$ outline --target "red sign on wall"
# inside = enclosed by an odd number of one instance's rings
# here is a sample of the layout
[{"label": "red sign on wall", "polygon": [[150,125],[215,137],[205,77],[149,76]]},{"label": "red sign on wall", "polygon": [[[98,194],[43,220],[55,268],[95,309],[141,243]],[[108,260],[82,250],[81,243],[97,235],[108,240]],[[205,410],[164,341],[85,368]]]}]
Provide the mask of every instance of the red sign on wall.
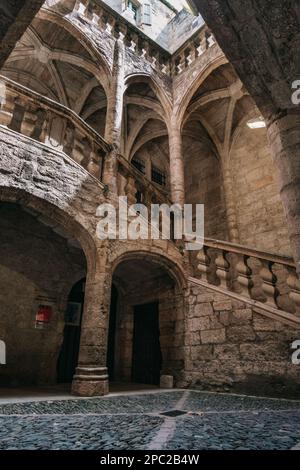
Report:
[{"label": "red sign on wall", "polygon": [[42,328],[48,324],[50,323],[53,313],[53,309],[51,305],[42,305],[42,304],[38,306],[38,309],[36,315],[36,327],[38,327]]}]

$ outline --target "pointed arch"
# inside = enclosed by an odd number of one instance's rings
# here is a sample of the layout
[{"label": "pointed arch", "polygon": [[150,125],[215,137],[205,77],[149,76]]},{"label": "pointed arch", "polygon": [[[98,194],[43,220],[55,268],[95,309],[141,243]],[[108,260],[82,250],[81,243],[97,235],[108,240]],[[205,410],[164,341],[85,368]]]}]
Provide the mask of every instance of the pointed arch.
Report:
[{"label": "pointed arch", "polygon": [[209,76],[211,73],[222,65],[228,63],[227,59],[222,53],[222,56],[217,57],[214,61],[208,64],[205,68],[200,70],[192,83],[188,88],[186,94],[182,97],[178,106],[175,110],[175,114],[178,122],[180,122],[182,128],[184,116],[192,98],[198,89],[202,84]]},{"label": "pointed arch", "polygon": [[148,85],[151,89],[157,98],[162,107],[163,111],[163,115],[164,119],[168,119],[171,114],[172,110],[172,104],[171,100],[167,95],[162,89],[155,78],[145,73],[135,73],[129,75],[125,77],[125,92],[132,83],[144,83]]}]

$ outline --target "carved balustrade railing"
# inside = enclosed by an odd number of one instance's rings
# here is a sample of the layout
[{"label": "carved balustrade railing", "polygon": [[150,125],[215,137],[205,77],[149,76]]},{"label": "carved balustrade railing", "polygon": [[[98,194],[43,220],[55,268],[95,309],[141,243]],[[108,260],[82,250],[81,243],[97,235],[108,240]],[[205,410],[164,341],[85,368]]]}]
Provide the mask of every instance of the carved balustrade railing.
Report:
[{"label": "carved balustrade railing", "polygon": [[282,256],[253,249],[243,246],[226,242],[209,239],[205,239],[204,246],[202,250],[197,253],[197,265],[195,271],[195,276],[200,278],[204,282],[221,288],[240,295],[244,298],[253,300],[265,304],[270,307],[294,314],[300,317],[300,281],[297,275],[295,265],[292,258]]},{"label": "carved balustrade railing", "polygon": [[[171,71],[171,54],[155,42],[149,37],[106,4],[98,0],[77,0],[74,9],[80,15],[93,24],[117,39],[122,40],[127,47],[141,57],[151,64],[153,68],[165,74],[170,75]],[[53,0],[48,0],[44,6],[51,8],[53,6]]]},{"label": "carved balustrade railing", "polygon": [[[0,124],[33,139],[48,145],[57,150],[63,151],[98,179],[102,180],[105,156],[113,149],[103,138],[73,111],[58,103],[20,85],[0,75]],[[167,192],[147,179],[140,171],[121,155],[118,155],[118,195],[127,196],[128,204],[142,203],[149,207],[153,203],[160,204],[168,202]]]},{"label": "carved balustrade railing", "polygon": [[68,108],[56,102],[22,86],[0,75],[0,125],[7,127],[26,136],[64,152],[82,166],[100,181],[102,178],[103,167],[105,156],[111,149],[104,139],[74,112]]},{"label": "carved balustrade railing", "polygon": [[[199,59],[208,51],[214,46],[218,47],[215,39],[213,35],[209,29],[207,25],[203,25],[200,29],[189,38],[172,56],[172,69],[173,75],[178,75],[195,63]],[[208,61],[209,61],[209,56],[206,56]]]},{"label": "carved balustrade railing", "polygon": [[[192,64],[207,51],[216,44],[215,38],[207,26],[200,23],[198,29],[197,26],[193,35],[172,54],[167,50],[160,46],[149,37],[106,4],[98,0],[77,0],[74,4],[74,11],[88,21],[114,37],[123,41],[126,46],[133,52],[150,63],[153,68],[166,75],[177,75]],[[55,8],[57,4],[54,0],[47,0],[44,7],[49,8]]]},{"label": "carved balustrade railing", "polygon": [[121,155],[118,155],[118,189],[119,195],[127,196],[127,200],[129,205],[137,203],[143,203],[149,210],[151,205],[152,204],[163,204],[165,203],[169,204],[168,193],[156,184],[148,180],[140,171]]}]

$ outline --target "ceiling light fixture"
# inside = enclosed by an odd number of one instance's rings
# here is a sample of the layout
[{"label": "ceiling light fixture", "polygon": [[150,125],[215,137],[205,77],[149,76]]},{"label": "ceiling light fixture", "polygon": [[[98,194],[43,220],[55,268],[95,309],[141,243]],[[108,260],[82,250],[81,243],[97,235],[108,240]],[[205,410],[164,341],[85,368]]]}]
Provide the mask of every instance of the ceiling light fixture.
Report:
[{"label": "ceiling light fixture", "polygon": [[266,126],[266,124],[262,117],[257,119],[253,119],[247,122],[247,126],[251,129],[258,129],[265,128]]}]

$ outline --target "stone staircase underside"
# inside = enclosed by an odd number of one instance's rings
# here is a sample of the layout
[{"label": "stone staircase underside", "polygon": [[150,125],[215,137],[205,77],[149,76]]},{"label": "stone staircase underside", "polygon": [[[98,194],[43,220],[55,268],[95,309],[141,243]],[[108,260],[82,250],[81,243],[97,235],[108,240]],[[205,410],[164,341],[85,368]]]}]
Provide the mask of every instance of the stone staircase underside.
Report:
[{"label": "stone staircase underside", "polygon": [[238,294],[222,288],[218,286],[215,286],[199,279],[192,277],[188,277],[188,282],[194,285],[202,287],[214,292],[222,294],[230,298],[244,303],[250,307],[254,312],[280,322],[299,329],[300,327],[300,317],[298,317],[293,314],[284,311],[277,308],[273,308],[265,303],[259,301],[244,297]]}]

